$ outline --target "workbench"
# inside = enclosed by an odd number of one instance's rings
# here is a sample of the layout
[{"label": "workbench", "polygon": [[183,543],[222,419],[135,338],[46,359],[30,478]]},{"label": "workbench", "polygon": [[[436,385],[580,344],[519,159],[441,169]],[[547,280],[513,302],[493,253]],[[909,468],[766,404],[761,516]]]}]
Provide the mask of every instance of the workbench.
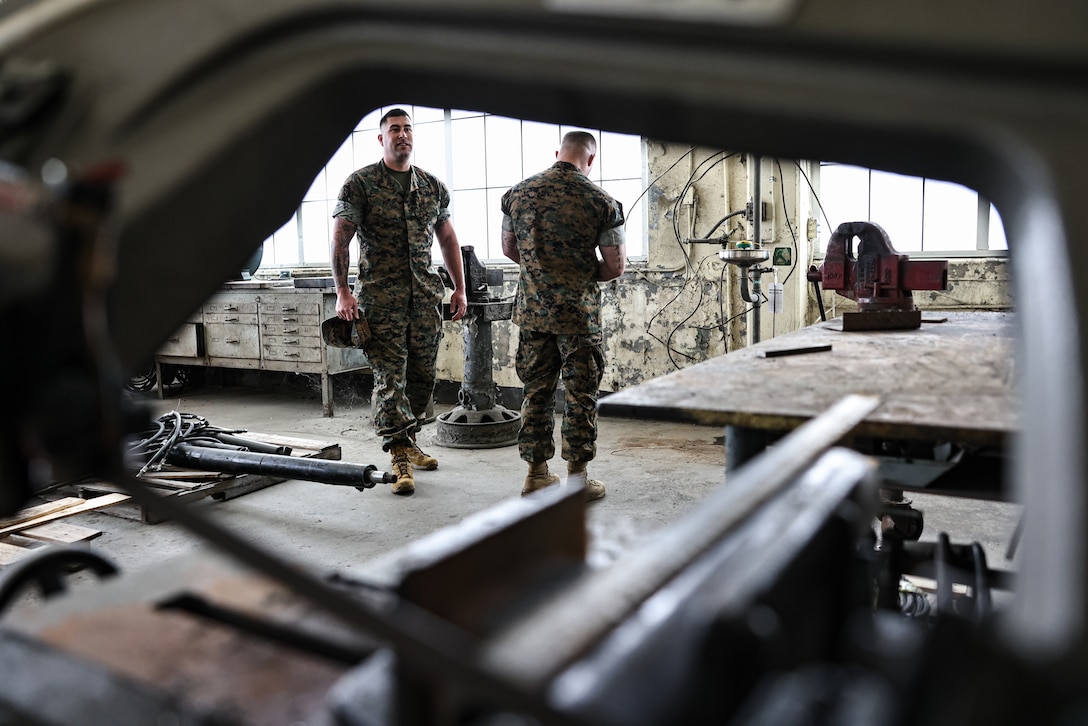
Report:
[{"label": "workbench", "polygon": [[[926,312],[919,330],[843,332],[840,318],[824,321],[643,383],[603,398],[598,406],[601,415],[726,426],[727,467],[732,470],[760,452],[775,436],[789,431],[821,413],[849,393],[878,396],[882,403],[852,432],[855,439],[894,441],[909,449],[912,444],[936,446],[948,442],[976,451],[1001,452],[1017,428],[1018,408],[1014,385],[1015,315],[1010,312]],[[937,461],[931,474],[938,475],[950,468]]]},{"label": "workbench", "polygon": [[[326,286],[321,285],[325,278],[312,281],[297,280],[231,282],[205,302],[160,348],[155,356],[156,376],[162,381],[162,364],[292,372],[319,374],[323,415],[332,416],[334,411],[331,375],[348,372],[369,372],[369,363],[361,350],[326,346],[321,336],[321,321],[336,315],[336,295],[330,277]],[[159,386],[159,396],[163,396],[163,385]]]}]

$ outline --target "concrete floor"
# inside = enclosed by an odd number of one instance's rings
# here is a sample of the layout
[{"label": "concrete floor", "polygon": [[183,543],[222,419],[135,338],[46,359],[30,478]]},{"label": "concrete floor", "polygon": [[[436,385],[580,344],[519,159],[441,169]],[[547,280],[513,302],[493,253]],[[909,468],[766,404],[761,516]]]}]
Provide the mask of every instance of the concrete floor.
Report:
[{"label": "concrete floor", "polygon": [[[416,473],[417,491],[410,497],[393,496],[386,484],[361,492],[353,488],[290,480],[228,501],[203,500],[194,506],[258,545],[306,567],[348,573],[427,534],[518,495],[525,470],[514,446],[477,450],[444,448],[434,444],[434,424],[420,432],[420,446],[441,460],[438,471]],[[607,497],[589,506],[590,564],[604,566],[633,542],[689,510],[724,480],[723,431],[715,427],[601,418],[598,459],[590,466],[590,474],[606,483]],[[165,400],[147,399],[157,414],[173,410],[204,416],[212,425],[339,443],[343,460],[388,469],[388,455],[383,453],[371,426],[369,400],[337,400],[335,417],[322,417],[320,400],[309,393],[209,386],[180,392]],[[207,548],[206,544],[175,523],[146,524],[100,512],[71,517],[71,522],[104,531],[92,546],[115,559],[123,573],[134,573]],[[954,542],[982,542],[994,567],[1011,568],[1004,556],[1020,507],[1006,503],[911,495],[916,507],[924,512],[927,524],[922,540],[934,540],[938,532],[948,531]],[[566,471],[557,455],[552,470]],[[74,587],[85,586],[77,575]]]}]

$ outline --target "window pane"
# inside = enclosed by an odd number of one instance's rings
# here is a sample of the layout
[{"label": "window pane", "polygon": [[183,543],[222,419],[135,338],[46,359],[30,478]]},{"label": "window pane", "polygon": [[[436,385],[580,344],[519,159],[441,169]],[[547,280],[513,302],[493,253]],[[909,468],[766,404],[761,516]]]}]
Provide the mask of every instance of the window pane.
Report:
[{"label": "window pane", "polygon": [[441,122],[444,120],[444,110],[439,108],[434,108],[419,106],[414,107],[413,121],[416,126],[424,123]]},{"label": "window pane", "polygon": [[522,180],[521,151],[521,136],[520,121],[504,117],[488,116],[485,121],[486,141],[486,178],[488,187],[508,187]]},{"label": "window pane", "polygon": [[996,208],[991,204],[990,209],[989,226],[988,249],[993,250],[1008,250],[1008,245],[1003,222]]},{"label": "window pane", "polygon": [[262,245],[262,256],[261,267],[274,267],[279,265],[276,256],[274,240],[274,235],[265,239]]},{"label": "window pane", "polygon": [[923,241],[922,250],[933,251],[973,250],[977,247],[976,237],[977,231],[978,200],[976,192],[960,185],[926,178]]},{"label": "window pane", "polygon": [[870,221],[882,227],[888,235],[893,246],[897,251],[917,251],[922,249],[923,182],[921,178],[873,170],[871,176]]},{"label": "window pane", "polygon": [[821,225],[826,225],[820,236],[825,250],[828,241],[839,225],[845,222],[869,220],[869,169],[849,165],[827,164],[820,167],[819,198],[825,219],[821,219]]},{"label": "window pane", "polygon": [[300,209],[301,226],[303,238],[303,259],[298,262],[305,264],[316,264],[324,262],[329,262],[330,222],[331,209],[329,203],[323,200],[319,202],[303,202]]},{"label": "window pane", "polygon": [[[475,247],[477,256],[481,260],[488,259],[487,255],[482,253],[487,250],[487,233],[488,221],[487,196],[485,190],[452,191],[454,206],[452,212],[452,217],[460,245],[470,245]],[[440,251],[436,243],[432,254],[437,259],[441,259]]]},{"label": "window pane", "polygon": [[377,130],[379,125],[379,121],[384,112],[380,107],[371,112],[362,118],[356,127],[355,131],[364,131]]},{"label": "window pane", "polygon": [[311,183],[311,185],[302,198],[306,201],[321,200],[326,198],[326,169],[322,168],[317,174]]},{"label": "window pane", "polygon": [[526,177],[544,170],[555,163],[555,155],[559,147],[561,136],[557,125],[526,121],[522,123],[522,178]]},{"label": "window pane", "polygon": [[366,131],[358,131],[353,134],[352,156],[353,160],[352,171],[375,162],[382,157],[382,148],[377,139],[378,132],[374,129]]},{"label": "window pane", "polygon": [[482,152],[485,147],[484,121],[483,117],[475,117],[451,121],[452,151],[452,186],[456,189],[484,188],[486,184],[486,171]]},{"label": "window pane", "polygon": [[293,214],[290,219],[265,242],[265,253],[262,259],[262,267],[295,265],[299,262],[299,245],[297,216]]},{"label": "window pane", "polygon": [[510,262],[502,252],[501,233],[502,212],[501,207],[501,197],[506,192],[506,188],[492,188],[487,191],[487,243],[486,256],[481,250],[481,246],[476,249],[477,257],[483,260]]},{"label": "window pane", "polygon": [[305,199],[310,202],[319,199],[336,199],[344,182],[353,171],[359,167],[354,166],[354,134],[349,137],[331,158],[326,166],[325,188],[320,197],[312,197],[308,195]]},{"label": "window pane", "polygon": [[446,138],[444,124],[425,124],[415,128],[413,136],[413,164],[434,175],[448,184],[448,179],[446,153]]},{"label": "window pane", "polygon": [[599,169],[602,179],[641,179],[643,166],[642,142],[640,137],[608,132],[600,133],[598,159],[596,165]]},{"label": "window pane", "polygon": [[645,215],[645,194],[635,204],[634,200],[639,197],[642,192],[642,180],[620,180],[618,181],[607,181],[601,186],[622,204],[625,218],[624,228],[626,253],[629,258],[646,256],[644,227]]}]

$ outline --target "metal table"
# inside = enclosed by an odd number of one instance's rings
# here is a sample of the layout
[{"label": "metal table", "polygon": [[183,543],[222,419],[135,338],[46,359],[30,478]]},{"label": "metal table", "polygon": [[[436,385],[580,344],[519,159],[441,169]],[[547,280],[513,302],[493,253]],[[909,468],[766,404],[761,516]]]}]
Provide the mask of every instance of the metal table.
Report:
[{"label": "metal table", "polygon": [[778,434],[792,430],[850,393],[880,396],[881,404],[853,431],[853,439],[882,440],[926,445],[950,442],[977,450],[1002,450],[1017,426],[1018,408],[1013,382],[1015,315],[1009,312],[928,312],[917,330],[843,332],[840,319],[821,322],[646,382],[603,398],[599,405],[600,415],[686,422],[726,426],[727,468],[734,469],[763,449]]}]

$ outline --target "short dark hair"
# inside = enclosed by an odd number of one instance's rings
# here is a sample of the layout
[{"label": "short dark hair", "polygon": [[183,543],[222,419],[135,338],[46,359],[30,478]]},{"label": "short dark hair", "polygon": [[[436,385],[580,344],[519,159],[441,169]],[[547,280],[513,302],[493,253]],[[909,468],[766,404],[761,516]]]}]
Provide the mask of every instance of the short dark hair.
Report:
[{"label": "short dark hair", "polygon": [[591,133],[584,131],[569,131],[564,136],[561,143],[562,146],[570,148],[578,148],[583,149],[586,153],[591,155],[596,153],[597,149],[597,143],[596,139]]},{"label": "short dark hair", "polygon": [[409,113],[403,109],[398,107],[399,108],[393,108],[386,112],[381,118],[379,124],[379,128],[384,128],[386,121],[391,117],[399,117],[403,116],[412,119]]}]

